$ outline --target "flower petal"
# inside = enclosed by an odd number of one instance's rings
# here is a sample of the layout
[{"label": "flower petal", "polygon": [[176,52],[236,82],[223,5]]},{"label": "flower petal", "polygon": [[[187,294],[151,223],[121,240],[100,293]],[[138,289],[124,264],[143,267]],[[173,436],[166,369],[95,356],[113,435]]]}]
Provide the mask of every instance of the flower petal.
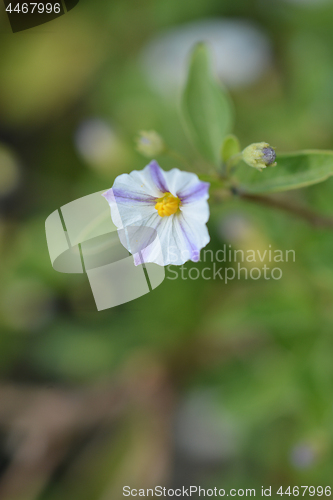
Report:
[{"label": "flower petal", "polygon": [[154,161],[149,164],[141,171],[134,171],[129,174],[122,174],[116,178],[113,187],[115,189],[123,189],[128,192],[129,191],[137,195],[147,195],[158,199],[165,191],[166,186],[163,185],[164,178],[162,169],[158,166],[157,162]]},{"label": "flower petal", "polygon": [[111,219],[118,229],[131,225],[135,225],[143,219],[158,214],[155,208],[156,198],[150,197],[141,193],[130,191],[126,192],[126,188],[112,188],[102,195],[107,199],[111,209]]},{"label": "flower petal", "polygon": [[[178,233],[177,237],[182,243],[182,249],[181,255],[178,255],[182,264],[188,260],[191,260],[195,262],[199,261],[200,257],[200,250],[208,244],[210,240],[208,230],[204,222],[199,222],[193,218],[184,217],[182,212],[178,217],[178,226],[174,226]],[[179,265],[175,261],[174,265]]]},{"label": "flower petal", "polygon": [[178,193],[178,197],[179,197],[183,205],[195,202],[202,200],[207,200],[209,197],[209,189],[210,185],[209,183],[198,180],[198,182],[182,190]]},{"label": "flower petal", "polygon": [[155,184],[156,179],[152,176],[152,172],[155,173],[155,177],[159,175],[156,166],[149,164],[141,171],[134,171],[130,174],[123,174],[117,177],[112,188],[103,195],[107,200],[111,208],[111,216],[114,223],[118,228],[125,227],[132,224],[135,224],[145,218],[157,213],[155,209],[156,200],[164,194]]},{"label": "flower petal", "polygon": [[197,222],[206,223],[209,219],[210,214],[209,210],[209,206],[206,200],[205,199],[194,202],[182,204],[180,207],[180,211],[181,211],[185,219],[190,219]]},{"label": "flower petal", "polygon": [[133,256],[135,265],[139,265],[145,262],[155,262],[162,266],[164,265],[163,256],[157,231],[151,227],[148,227],[145,223],[140,226],[129,226],[123,229],[118,230],[119,238],[122,244]]},{"label": "flower petal", "polygon": [[[160,265],[183,265],[187,260],[198,261],[200,257],[200,249],[207,245],[210,239],[205,223],[199,222],[194,219],[186,219],[181,212],[164,218],[159,217],[141,221],[145,227],[150,227],[156,230],[158,237],[141,251],[141,257],[144,262],[154,262]],[[141,263],[141,258],[137,255],[135,259],[135,266]]]},{"label": "flower petal", "polygon": [[144,193],[138,192],[130,191],[124,188],[118,187],[120,188],[112,188],[113,192],[115,198],[118,203],[129,203],[133,204],[133,203],[137,202],[145,204],[149,204],[156,203],[156,197]]},{"label": "flower petal", "polygon": [[[151,245],[141,252],[141,255],[144,262],[153,262],[165,266],[174,262],[175,258],[179,265],[189,259],[188,256],[182,262],[181,255],[183,249],[184,251],[184,240],[179,240],[178,238],[179,228],[178,217],[174,215],[162,218],[157,215],[158,219],[143,222],[146,224],[153,224],[149,227],[153,227],[157,231],[158,237]],[[135,265],[140,262],[135,258]],[[174,254],[170,254],[171,250]]]},{"label": "flower petal", "polygon": [[[166,265],[164,259],[164,254],[161,243],[161,237],[163,234],[164,245],[168,238],[171,228],[170,220],[168,224],[169,217],[161,218],[155,209],[155,213],[136,222],[135,226],[131,225],[128,226],[123,230],[118,231],[120,240],[124,247],[132,253],[134,257],[134,261],[135,265],[139,265],[145,262],[154,262],[162,266]],[[148,228],[152,229],[154,231],[147,231]]]},{"label": "flower petal", "polygon": [[193,173],[181,171],[176,168],[164,173],[168,190],[172,195],[177,196],[181,199],[185,201],[186,197],[193,196],[197,199],[201,197],[206,197],[208,200],[208,194],[209,184],[204,182],[200,181],[197,175]]},{"label": "flower petal", "polygon": [[165,180],[163,172],[161,168],[155,160],[153,160],[148,166],[151,177],[156,187],[163,193],[165,193],[169,191]]}]

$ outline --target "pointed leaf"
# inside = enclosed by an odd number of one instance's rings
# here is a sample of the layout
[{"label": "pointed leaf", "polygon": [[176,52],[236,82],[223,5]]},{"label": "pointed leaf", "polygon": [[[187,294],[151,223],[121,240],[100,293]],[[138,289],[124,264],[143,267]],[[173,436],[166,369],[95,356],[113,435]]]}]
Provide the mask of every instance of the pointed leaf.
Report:
[{"label": "pointed leaf", "polygon": [[224,163],[226,163],[231,157],[236,155],[237,154],[241,152],[240,144],[238,139],[235,135],[231,134],[230,134],[225,137],[225,138],[222,145],[221,152],[221,156]]},{"label": "pointed leaf", "polygon": [[207,47],[202,43],[197,45],[192,55],[187,82],[183,93],[182,102],[182,110],[187,130],[190,138],[203,157],[216,165],[221,164],[220,153],[223,140],[231,128],[232,117],[231,104],[229,98],[212,74],[210,59]]},{"label": "pointed leaf", "polygon": [[333,175],[333,151],[308,150],[287,154],[282,154],[277,156],[277,167],[268,167],[260,172],[242,162],[235,171],[234,180],[236,180],[239,188],[249,193],[263,193],[283,191],[301,188],[324,181],[328,178]]}]

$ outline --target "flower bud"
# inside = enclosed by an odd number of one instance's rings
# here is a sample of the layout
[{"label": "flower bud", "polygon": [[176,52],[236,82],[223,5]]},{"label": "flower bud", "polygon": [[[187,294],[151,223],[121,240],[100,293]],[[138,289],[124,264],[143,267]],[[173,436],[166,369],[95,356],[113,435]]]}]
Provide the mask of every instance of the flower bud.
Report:
[{"label": "flower bud", "polygon": [[137,150],[142,154],[147,157],[151,158],[160,154],[164,152],[166,148],[164,141],[160,135],[154,131],[141,131],[139,136],[136,141]]},{"label": "flower bud", "polygon": [[275,150],[268,143],[263,142],[259,143],[254,143],[250,145],[243,150],[242,157],[244,161],[250,166],[256,168],[260,170],[269,166],[276,166],[277,163],[275,162],[276,156]]}]

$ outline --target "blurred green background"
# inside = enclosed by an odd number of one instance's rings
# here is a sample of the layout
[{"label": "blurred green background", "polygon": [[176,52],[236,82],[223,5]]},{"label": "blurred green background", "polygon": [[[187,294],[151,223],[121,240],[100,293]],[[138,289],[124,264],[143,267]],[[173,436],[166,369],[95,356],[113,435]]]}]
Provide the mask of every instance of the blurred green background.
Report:
[{"label": "blurred green background", "polygon": [[[139,130],[156,129],[173,149],[194,160],[196,154],[185,136],[179,112],[179,98],[189,46],[205,38],[213,45],[217,72],[227,87],[235,103],[235,131],[244,147],[252,142],[267,141],[281,151],[314,148],[333,149],[333,2],[329,0],[135,0],[82,0],[70,13],[48,24],[12,35],[2,6],[0,22],[0,372],[0,497],[12,500],[105,500],[122,498],[122,487],[187,486],[234,488],[273,488],[307,485],[330,485],[333,465],[333,231],[312,228],[300,219],[233,199],[212,207],[209,228],[211,239],[208,248],[216,251],[225,244],[244,249],[272,248],[296,251],[296,262],[281,263],[282,280],[234,280],[226,285],[218,280],[166,280],[155,291],[128,304],[97,313],[87,276],[55,273],[48,255],[44,227],[47,216],[59,207],[82,196],[111,187],[116,175],[145,167],[147,161],[134,150],[134,138]],[[327,215],[333,212],[333,180],[298,192],[292,191],[286,196]],[[174,159],[158,158],[163,169],[182,167]],[[204,263],[188,263],[185,267],[204,267]]]}]

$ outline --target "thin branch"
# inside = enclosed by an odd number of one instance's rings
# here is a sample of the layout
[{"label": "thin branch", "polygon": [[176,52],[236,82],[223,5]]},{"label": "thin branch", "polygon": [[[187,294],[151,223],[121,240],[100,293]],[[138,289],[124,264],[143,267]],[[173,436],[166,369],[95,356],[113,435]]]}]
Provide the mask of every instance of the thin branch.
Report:
[{"label": "thin branch", "polygon": [[234,191],[240,198],[259,204],[284,211],[301,218],[314,227],[319,228],[333,228],[333,217],[331,217],[319,214],[306,207],[296,205],[291,202],[266,196],[255,195]]}]

